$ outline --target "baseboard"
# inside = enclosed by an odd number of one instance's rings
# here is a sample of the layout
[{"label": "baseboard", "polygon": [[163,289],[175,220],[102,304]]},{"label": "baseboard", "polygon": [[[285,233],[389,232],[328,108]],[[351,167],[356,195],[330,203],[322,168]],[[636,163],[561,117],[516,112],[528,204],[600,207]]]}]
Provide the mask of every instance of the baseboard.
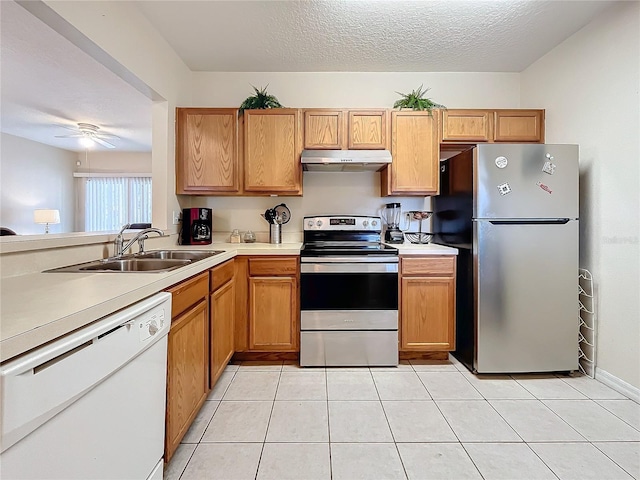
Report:
[{"label": "baseboard", "polygon": [[595,378],[602,383],[606,385],[632,400],[640,404],[640,389],[609,373],[597,367],[595,368]]}]

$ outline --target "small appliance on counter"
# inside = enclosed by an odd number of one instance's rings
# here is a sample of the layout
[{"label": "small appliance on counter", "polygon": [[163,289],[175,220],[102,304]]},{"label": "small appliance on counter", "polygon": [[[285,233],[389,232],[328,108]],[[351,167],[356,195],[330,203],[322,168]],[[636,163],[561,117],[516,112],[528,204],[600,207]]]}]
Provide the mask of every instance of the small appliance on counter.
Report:
[{"label": "small appliance on counter", "polygon": [[401,203],[387,203],[381,215],[382,219],[385,223],[385,230],[384,239],[386,243],[396,244],[400,244],[404,242],[404,237],[402,232],[399,227],[400,226],[401,212]]},{"label": "small appliance on counter", "polygon": [[212,243],[212,209],[208,208],[184,208],[182,216],[181,245],[206,245]]}]

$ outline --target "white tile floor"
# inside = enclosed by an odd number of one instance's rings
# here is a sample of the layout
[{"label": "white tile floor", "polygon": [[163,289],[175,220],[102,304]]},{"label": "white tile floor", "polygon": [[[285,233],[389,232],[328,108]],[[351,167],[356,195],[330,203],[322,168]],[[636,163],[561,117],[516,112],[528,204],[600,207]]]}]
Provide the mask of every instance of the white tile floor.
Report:
[{"label": "white tile floor", "polygon": [[338,480],[381,479],[640,479],[640,405],[591,378],[546,375],[474,376],[454,359],[450,362],[417,361],[390,368],[332,369],[302,369],[290,363],[263,365],[249,362],[228,366],[164,473],[165,480],[221,479],[296,480],[329,479]]}]

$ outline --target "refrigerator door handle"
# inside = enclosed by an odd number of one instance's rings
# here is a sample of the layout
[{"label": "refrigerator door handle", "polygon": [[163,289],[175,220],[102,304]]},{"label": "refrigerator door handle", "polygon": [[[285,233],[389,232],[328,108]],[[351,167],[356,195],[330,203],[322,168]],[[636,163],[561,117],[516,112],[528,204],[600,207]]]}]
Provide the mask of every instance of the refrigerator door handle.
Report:
[{"label": "refrigerator door handle", "polygon": [[556,219],[547,219],[525,220],[494,220],[490,221],[491,224],[496,225],[546,225],[561,225],[566,224],[571,220],[568,218],[560,218]]}]

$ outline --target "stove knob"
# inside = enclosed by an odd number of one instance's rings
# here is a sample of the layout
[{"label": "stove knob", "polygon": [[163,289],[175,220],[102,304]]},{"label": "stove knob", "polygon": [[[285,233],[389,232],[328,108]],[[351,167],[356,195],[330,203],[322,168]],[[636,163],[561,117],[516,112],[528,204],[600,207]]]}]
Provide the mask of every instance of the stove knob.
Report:
[{"label": "stove knob", "polygon": [[371,225],[374,227],[376,227],[378,222],[375,220],[373,220]]},{"label": "stove knob", "polygon": [[310,227],[313,227],[314,223],[313,220],[309,220],[307,224],[309,228]]},{"label": "stove knob", "polygon": [[323,223],[321,220],[318,220],[316,223],[317,226],[320,227],[324,224]]},{"label": "stove knob", "polygon": [[369,225],[369,222],[366,220],[363,221],[363,226],[366,227]]}]

